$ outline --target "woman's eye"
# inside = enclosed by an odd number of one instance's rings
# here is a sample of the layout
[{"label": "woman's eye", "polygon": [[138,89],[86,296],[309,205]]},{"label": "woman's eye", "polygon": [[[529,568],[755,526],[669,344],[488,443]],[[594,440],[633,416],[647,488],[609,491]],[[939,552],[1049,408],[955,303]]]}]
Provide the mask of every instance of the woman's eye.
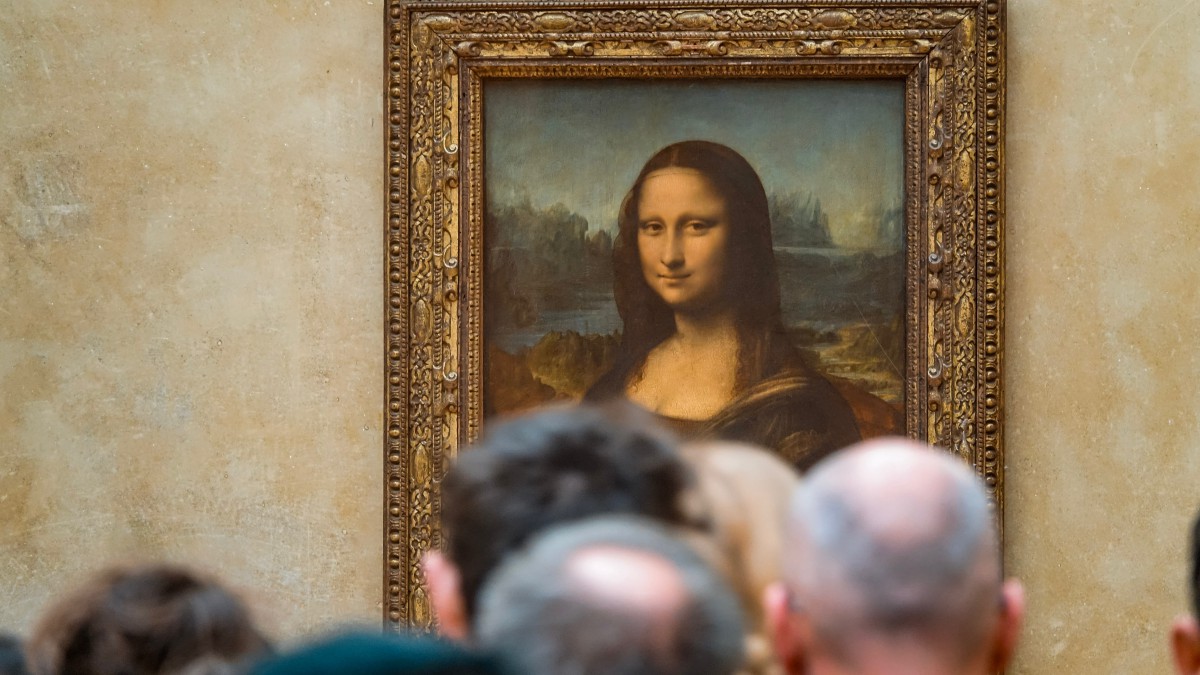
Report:
[{"label": "woman's eye", "polygon": [[691,221],[686,224],[687,230],[697,233],[705,233],[713,227],[716,224],[708,221]]},{"label": "woman's eye", "polygon": [[650,234],[657,234],[661,232],[664,227],[662,223],[656,222],[645,222],[640,224],[639,228],[643,233]]}]

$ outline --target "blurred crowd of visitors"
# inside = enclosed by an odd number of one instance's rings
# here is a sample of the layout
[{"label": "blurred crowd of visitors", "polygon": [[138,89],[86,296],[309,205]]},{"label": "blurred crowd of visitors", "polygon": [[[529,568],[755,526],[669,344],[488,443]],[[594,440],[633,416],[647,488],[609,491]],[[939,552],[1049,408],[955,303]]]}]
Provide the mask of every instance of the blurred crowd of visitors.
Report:
[{"label": "blurred crowd of visitors", "polygon": [[[478,445],[463,452],[442,481],[442,549],[428,552],[421,562],[440,637],[367,631],[343,632],[277,651],[241,600],[208,575],[165,563],[106,569],[50,605],[25,640],[0,639],[0,674],[53,675],[415,673],[541,675],[690,675],[863,673],[982,674],[1003,671],[1016,649],[1025,602],[1019,582],[1003,579],[996,527],[986,490],[963,461],[907,439],[875,439],[832,453],[801,478],[791,464],[760,448],[726,442],[682,443],[629,408],[554,408],[491,425]],[[1179,673],[1200,673],[1200,627],[1195,616],[1183,616],[1172,625],[1172,647]],[[1192,601],[1200,612],[1200,535],[1193,533]]]}]

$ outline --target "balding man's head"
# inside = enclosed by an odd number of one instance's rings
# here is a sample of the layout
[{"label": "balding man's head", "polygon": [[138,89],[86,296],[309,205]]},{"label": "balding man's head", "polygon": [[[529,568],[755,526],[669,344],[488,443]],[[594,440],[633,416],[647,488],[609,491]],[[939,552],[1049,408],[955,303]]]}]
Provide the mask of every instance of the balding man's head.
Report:
[{"label": "balding man's head", "polygon": [[784,583],[790,606],[810,633],[808,649],[852,668],[866,669],[873,654],[895,661],[898,646],[930,667],[962,672],[980,659],[1004,613],[999,551],[985,491],[959,459],[907,440],[885,438],[850,448],[814,467],[793,499],[785,548]]},{"label": "balding man's head", "polygon": [[741,662],[743,625],[740,609],[732,591],[689,547],[660,526],[631,519],[601,518],[559,527],[538,538],[528,550],[513,555],[484,588],[475,632],[482,646],[499,651],[515,672],[545,675],[731,675]]}]

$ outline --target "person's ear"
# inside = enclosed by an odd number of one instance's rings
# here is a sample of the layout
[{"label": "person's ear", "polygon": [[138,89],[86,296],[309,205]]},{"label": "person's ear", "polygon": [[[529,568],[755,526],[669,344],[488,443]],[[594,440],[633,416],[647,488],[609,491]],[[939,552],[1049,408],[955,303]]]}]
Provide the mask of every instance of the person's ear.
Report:
[{"label": "person's ear", "polygon": [[434,550],[426,553],[420,560],[433,613],[437,621],[438,631],[442,636],[454,640],[465,641],[469,636],[469,624],[461,591],[460,575],[456,566],[439,551]]},{"label": "person's ear", "polygon": [[780,664],[789,675],[800,675],[806,672],[806,647],[802,620],[792,609],[789,592],[782,582],[775,582],[766,588],[763,594],[763,604],[767,630]]},{"label": "person's ear", "polygon": [[1181,615],[1173,621],[1171,632],[1171,644],[1176,671],[1182,675],[1193,675],[1200,674],[1200,626],[1195,618],[1189,615]]},{"label": "person's ear", "polygon": [[1010,663],[1014,657],[1025,612],[1025,598],[1023,586],[1015,579],[1009,579],[1004,582],[1001,588],[1000,612],[992,644],[991,672],[1002,672]]}]

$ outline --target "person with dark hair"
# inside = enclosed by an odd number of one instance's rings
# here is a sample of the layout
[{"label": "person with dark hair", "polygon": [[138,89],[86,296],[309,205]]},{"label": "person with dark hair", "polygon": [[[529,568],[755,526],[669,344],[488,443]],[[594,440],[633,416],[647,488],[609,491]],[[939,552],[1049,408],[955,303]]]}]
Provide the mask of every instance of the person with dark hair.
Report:
[{"label": "person with dark hair", "polygon": [[789,673],[980,675],[1002,672],[1014,654],[1024,609],[1024,594],[1019,581],[1002,579],[1000,551],[985,488],[959,458],[910,440],[894,438],[872,441],[849,448],[815,466],[794,494],[785,537],[783,579],[766,592],[767,614],[780,660]]},{"label": "person with dark hair", "polygon": [[475,637],[482,646],[496,651],[513,672],[541,675],[732,675],[742,663],[743,618],[734,592],[690,547],[661,525],[639,518],[602,517],[556,527],[536,538],[526,550],[513,554],[488,582],[482,593]]},{"label": "person with dark hair", "polygon": [[488,575],[506,555],[525,544],[532,535],[552,525],[597,515],[616,513],[640,515],[673,525],[697,524],[683,497],[692,484],[692,473],[676,452],[671,439],[639,417],[619,416],[617,410],[582,406],[542,411],[489,426],[479,444],[461,454],[444,479],[441,490],[443,550],[429,552],[422,560],[430,601],[442,634],[455,639],[468,636],[478,593]]},{"label": "person with dark hair", "polygon": [[586,393],[588,401],[625,398],[647,409],[685,437],[709,437],[744,441],[771,448],[802,470],[833,451],[861,438],[851,407],[830,382],[806,365],[784,329],[768,202],[761,180],[746,159],[727,146],[705,141],[683,141],[659,150],[643,167],[621,206],[613,249],[615,302],[624,327],[615,363]]},{"label": "person with dark hair", "polygon": [[501,675],[502,671],[492,658],[456,645],[424,637],[385,635],[377,633],[354,632],[323,639],[278,656],[260,662],[250,671],[250,675],[340,675],[345,672],[360,675]]},{"label": "person with dark hair", "polygon": [[1200,675],[1200,513],[1198,513],[1192,523],[1189,545],[1190,552],[1188,585],[1190,612],[1177,617],[1172,624],[1171,638],[1173,657],[1177,672],[1183,675]]},{"label": "person with dark hair", "polygon": [[27,675],[28,671],[26,668],[22,642],[14,635],[0,634],[0,675]]},{"label": "person with dark hair", "polygon": [[172,673],[221,672],[227,665],[270,653],[269,643],[255,626],[244,604],[223,586],[182,567],[159,564],[107,569],[57,602],[44,613],[28,642],[29,670],[36,675],[148,675]]}]

